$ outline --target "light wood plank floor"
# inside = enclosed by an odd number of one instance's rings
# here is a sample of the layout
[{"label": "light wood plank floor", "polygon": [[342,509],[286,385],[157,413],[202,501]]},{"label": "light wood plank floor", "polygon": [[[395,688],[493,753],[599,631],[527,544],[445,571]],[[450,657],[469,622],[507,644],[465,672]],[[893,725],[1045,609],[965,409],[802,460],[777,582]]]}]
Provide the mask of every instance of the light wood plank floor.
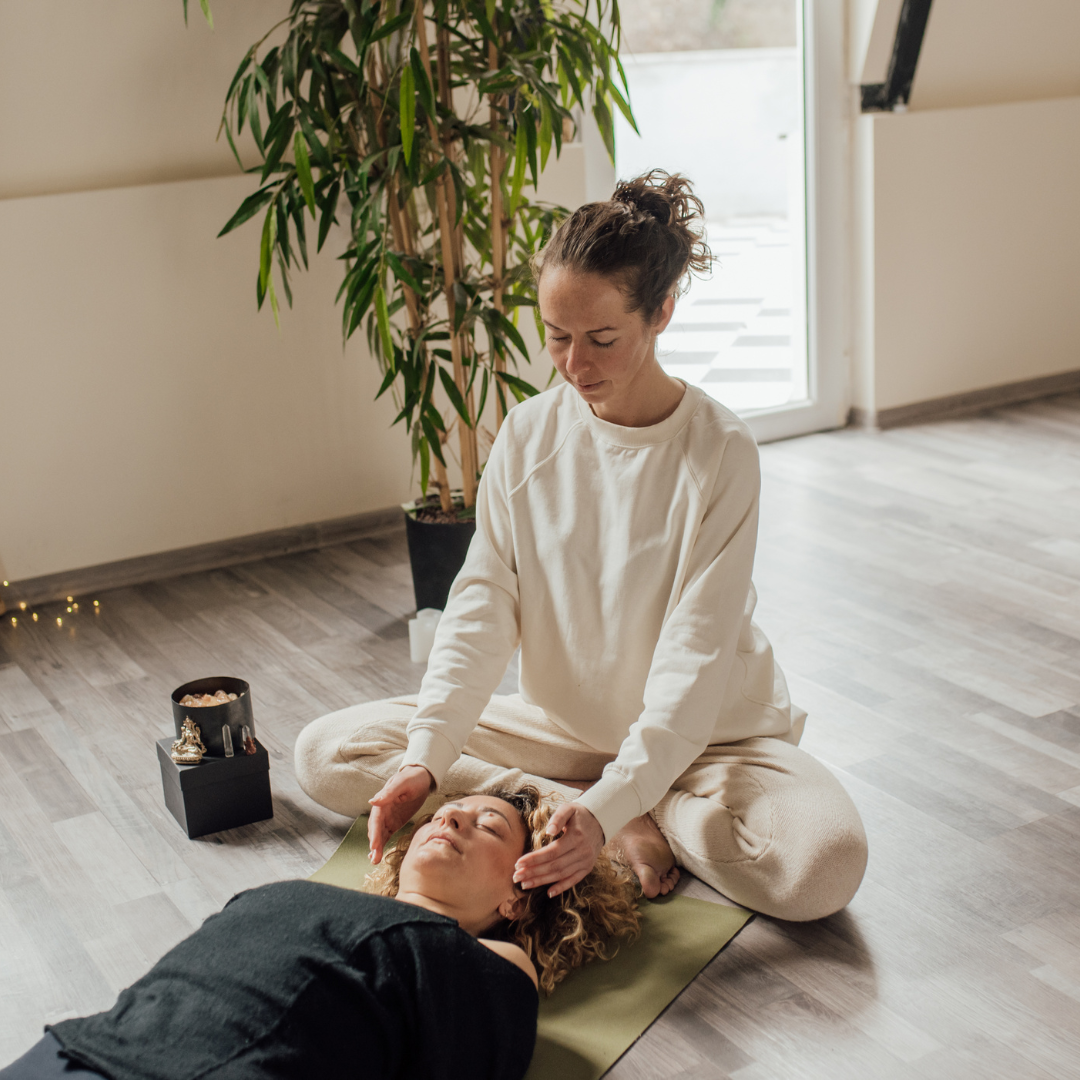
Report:
[{"label": "light wood plank floor", "polygon": [[[759,618],[810,717],[804,745],[835,769],[865,816],[872,852],[865,884],[848,911],[817,924],[794,925],[758,918],[722,953],[611,1071],[618,1080],[657,1078],[869,1078],[1070,1080],[1080,1073],[1080,399],[1069,395],[970,419],[878,433],[843,431],[763,447],[763,518],[756,577],[761,597]],[[0,1065],[37,1040],[43,1021],[97,1010],[236,891],[262,882],[309,873],[331,853],[348,823],[307,800],[291,774],[291,748],[300,727],[327,710],[416,688],[422,671],[409,663],[405,620],[413,602],[402,534],[83,598],[77,612],[55,604],[0,627]],[[259,734],[271,753],[276,815],[274,820],[190,843],[164,810],[152,740],[171,732],[167,693],[183,680],[222,671],[252,682]]]}]

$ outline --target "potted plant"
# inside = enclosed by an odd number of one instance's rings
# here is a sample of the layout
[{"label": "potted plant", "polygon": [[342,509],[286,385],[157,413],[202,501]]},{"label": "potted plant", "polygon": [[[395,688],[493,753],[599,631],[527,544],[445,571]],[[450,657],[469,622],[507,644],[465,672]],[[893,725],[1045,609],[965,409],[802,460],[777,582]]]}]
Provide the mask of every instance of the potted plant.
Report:
[{"label": "potted plant", "polygon": [[[279,289],[291,306],[290,271],[307,265],[309,237],[321,249],[335,220],[350,232],[339,296],[346,340],[364,324],[368,344],[384,375],[378,395],[392,393],[419,469],[420,498],[405,506],[418,607],[442,607],[472,533],[475,497],[480,471],[479,420],[491,406],[496,431],[511,404],[538,391],[516,373],[519,359],[530,359],[517,323],[521,308],[531,308],[543,340],[528,263],[565,209],[539,203],[524,193],[574,129],[574,109],[591,107],[610,155],[613,151],[613,107],[633,122],[617,52],[620,28],[617,0],[341,0],[293,0],[289,14],[246,52],[227,92],[222,128],[242,169],[235,139],[247,128],[263,163],[249,170],[260,184],[222,229],[221,236],[257,216],[262,220],[257,298],[279,316]],[[455,429],[463,485],[451,492],[446,461]],[[199,0],[209,23],[208,0]]]}]

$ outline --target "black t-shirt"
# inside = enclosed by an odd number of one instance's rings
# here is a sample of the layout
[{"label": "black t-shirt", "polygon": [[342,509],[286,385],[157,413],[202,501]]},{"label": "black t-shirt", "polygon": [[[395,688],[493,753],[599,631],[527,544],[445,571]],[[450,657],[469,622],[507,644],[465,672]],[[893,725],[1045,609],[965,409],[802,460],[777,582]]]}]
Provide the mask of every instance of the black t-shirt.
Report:
[{"label": "black t-shirt", "polygon": [[525,1074],[535,1046],[538,997],[528,975],[460,929],[454,920],[404,902],[308,881],[285,881],[242,892],[160,960],[146,976],[122,992],[111,1011],[50,1026],[68,1057],[118,1080],[312,1080],[405,1078],[518,1080]]}]

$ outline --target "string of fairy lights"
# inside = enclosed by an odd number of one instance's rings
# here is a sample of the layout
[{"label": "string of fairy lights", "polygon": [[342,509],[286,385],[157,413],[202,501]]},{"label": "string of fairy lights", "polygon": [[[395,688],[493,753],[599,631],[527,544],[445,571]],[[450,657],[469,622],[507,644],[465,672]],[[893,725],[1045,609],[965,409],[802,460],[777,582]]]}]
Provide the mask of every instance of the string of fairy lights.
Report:
[{"label": "string of fairy lights", "polygon": [[[26,601],[18,601],[18,613],[10,613],[9,618],[11,626],[17,627],[21,618],[28,618],[33,624],[42,621],[48,621],[40,611],[30,609]],[[80,604],[73,596],[69,595],[66,598],[66,613],[70,615],[77,615],[80,610]],[[92,600],[92,609],[96,616],[100,611],[101,607],[99,600]],[[54,617],[56,626],[62,628],[64,624],[64,615],[59,615]],[[3,580],[1,585],[5,588],[9,587],[9,581]]]}]

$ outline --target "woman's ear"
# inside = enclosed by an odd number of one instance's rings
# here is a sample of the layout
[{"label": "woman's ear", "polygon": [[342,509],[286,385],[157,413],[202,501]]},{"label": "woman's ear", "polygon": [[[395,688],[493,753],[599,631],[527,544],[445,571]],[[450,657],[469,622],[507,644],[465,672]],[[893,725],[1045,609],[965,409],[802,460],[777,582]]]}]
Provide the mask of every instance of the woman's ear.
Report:
[{"label": "woman's ear", "polygon": [[523,894],[516,894],[504,900],[499,906],[498,911],[499,915],[504,919],[511,922],[520,919],[526,910],[528,903],[527,895]]},{"label": "woman's ear", "polygon": [[652,326],[653,332],[657,335],[661,334],[666,328],[670,322],[675,310],[676,299],[673,295],[666,298],[662,305]]}]

